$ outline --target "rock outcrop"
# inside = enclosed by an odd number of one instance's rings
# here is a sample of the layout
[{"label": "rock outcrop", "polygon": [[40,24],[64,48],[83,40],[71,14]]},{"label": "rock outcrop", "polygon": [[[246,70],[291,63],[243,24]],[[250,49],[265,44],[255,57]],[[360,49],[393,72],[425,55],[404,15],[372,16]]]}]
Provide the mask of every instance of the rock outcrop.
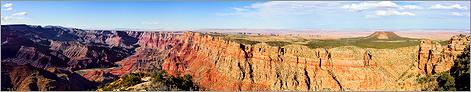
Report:
[{"label": "rock outcrop", "polygon": [[28,64],[24,65],[17,65],[14,63],[8,63],[2,62],[2,90],[26,91],[50,91],[57,90],[55,91],[74,90],[79,90],[94,89],[97,85],[94,83],[87,80],[81,76],[75,73],[70,71],[53,68],[44,69],[36,68]]},{"label": "rock outcrop", "polygon": [[370,66],[370,64],[372,57],[371,52],[367,50],[364,54],[364,58],[363,56],[364,62],[364,66]]},{"label": "rock outcrop", "polygon": [[469,36],[461,34],[459,35],[453,36],[448,42],[447,46],[442,46],[438,43],[434,43],[430,40],[422,40],[420,46],[418,57],[419,68],[421,73],[424,74],[430,74],[439,73],[450,70],[454,63],[454,60],[463,52],[465,48],[469,46]]},{"label": "rock outcrop", "polygon": [[83,77],[90,81],[95,82],[100,84],[100,83],[102,84],[107,83],[113,80],[118,77],[118,76],[111,74],[109,70],[102,70],[96,69],[98,70],[80,70],[84,72],[84,74],[82,74]]}]

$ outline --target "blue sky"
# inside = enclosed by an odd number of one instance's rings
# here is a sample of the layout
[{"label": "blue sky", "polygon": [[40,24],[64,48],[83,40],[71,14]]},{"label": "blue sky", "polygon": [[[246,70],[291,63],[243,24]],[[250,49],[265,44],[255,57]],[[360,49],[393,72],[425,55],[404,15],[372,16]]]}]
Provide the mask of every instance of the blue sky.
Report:
[{"label": "blue sky", "polygon": [[283,1],[251,2],[234,1],[214,2],[140,2],[122,1],[118,2],[68,1],[1,1],[1,24],[8,24],[52,25],[91,29],[115,29],[119,28],[134,29],[178,29],[201,28],[220,28],[229,29],[233,28],[276,29],[380,29],[470,29],[470,5],[469,1],[405,1],[398,2],[388,1],[296,1]]}]

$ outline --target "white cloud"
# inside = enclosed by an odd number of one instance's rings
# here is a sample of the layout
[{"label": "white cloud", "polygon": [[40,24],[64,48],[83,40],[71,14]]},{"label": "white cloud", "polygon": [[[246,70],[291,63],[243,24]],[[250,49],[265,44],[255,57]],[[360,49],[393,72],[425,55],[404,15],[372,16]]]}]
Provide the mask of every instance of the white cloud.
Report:
[{"label": "white cloud", "polygon": [[23,16],[27,15],[27,12],[17,12],[15,13],[14,13],[10,16]]},{"label": "white cloud", "polygon": [[364,2],[357,4],[351,4],[342,6],[342,8],[347,9],[349,11],[355,12],[371,9],[390,9],[399,8],[400,6],[393,2],[389,1],[382,1],[380,2]]},{"label": "white cloud", "polygon": [[238,12],[248,11],[248,9],[240,8],[235,7],[235,8],[232,9]]},{"label": "white cloud", "polygon": [[449,6],[440,4],[436,4],[432,6],[431,5],[430,9],[456,9],[463,10],[467,10],[470,9],[466,6],[458,4],[448,5]]},{"label": "white cloud", "polygon": [[416,5],[401,5],[394,3],[396,2],[388,1],[381,1],[379,2],[375,1],[368,1],[366,2],[356,3],[344,5],[342,7],[343,9],[347,9],[347,11],[353,12],[357,12],[372,13],[365,16],[368,18],[390,16],[415,16],[416,14],[412,12],[403,10],[414,10],[423,9],[423,7]]},{"label": "white cloud", "polygon": [[297,15],[314,14],[319,13],[315,11],[318,11],[322,9],[326,9],[339,8],[337,7],[343,4],[340,4],[345,2],[338,1],[334,2],[318,1],[308,1],[310,2],[302,1],[268,1],[270,2],[257,3],[246,6],[233,8],[234,12],[228,13],[218,13],[215,15],[220,16],[230,16],[234,15],[245,16],[261,16],[265,17],[270,16],[276,16],[293,15]]},{"label": "white cloud", "polygon": [[457,16],[463,16],[463,14],[456,12],[451,12],[450,15]]},{"label": "white cloud", "polygon": [[405,6],[401,6],[400,9],[422,9],[424,8],[416,5],[403,5]]},{"label": "white cloud", "polygon": [[14,9],[11,7],[9,7],[4,10],[6,11],[10,11]]},{"label": "white cloud", "polygon": [[[291,19],[295,20],[296,17],[305,15],[309,15],[327,17],[331,15],[335,16],[342,13],[347,13],[344,11],[354,12],[365,15],[369,17],[375,17],[398,16],[414,16],[423,15],[440,16],[439,13],[444,11],[430,10],[431,6],[435,6],[432,8],[449,9],[469,9],[465,3],[461,2],[424,2],[402,1],[338,1],[334,2],[326,1],[270,1],[268,2],[264,2],[252,4],[247,6],[229,8],[233,11],[232,12],[226,13],[216,13],[215,16],[238,16],[249,17],[258,19],[271,20],[287,20]],[[400,2],[407,2],[410,4],[400,4]],[[468,14],[462,13],[466,15]]]},{"label": "white cloud", "polygon": [[5,4],[1,6],[5,7],[10,7],[14,4],[10,3],[5,3]]},{"label": "white cloud", "polygon": [[394,10],[385,11],[381,10],[380,11],[376,11],[376,15],[381,16],[389,16],[393,15],[406,16],[415,16],[415,14],[410,12],[402,12]]},{"label": "white cloud", "polygon": [[391,1],[382,1],[378,2],[372,1],[368,1],[370,2],[364,2],[356,4],[352,4],[344,5],[342,7],[343,9],[347,9],[348,11],[357,12],[367,10],[378,10],[395,9],[423,9],[423,7],[416,5],[399,5]]},{"label": "white cloud", "polygon": [[1,20],[1,24],[27,24],[31,22],[31,19],[24,17],[3,17],[2,15]]},{"label": "white cloud", "polygon": [[388,16],[415,16],[416,14],[409,12],[402,12],[395,10],[377,10],[374,15],[367,15],[364,17],[369,18],[374,18]]},{"label": "white cloud", "polygon": [[3,17],[3,15],[1,19],[3,20],[7,20],[20,19],[26,19],[25,16],[29,13],[25,12],[18,12],[14,13],[8,16]]},{"label": "white cloud", "polygon": [[6,3],[1,6],[5,8],[1,8],[6,11],[10,11],[13,10],[12,5],[14,4],[10,3]]}]

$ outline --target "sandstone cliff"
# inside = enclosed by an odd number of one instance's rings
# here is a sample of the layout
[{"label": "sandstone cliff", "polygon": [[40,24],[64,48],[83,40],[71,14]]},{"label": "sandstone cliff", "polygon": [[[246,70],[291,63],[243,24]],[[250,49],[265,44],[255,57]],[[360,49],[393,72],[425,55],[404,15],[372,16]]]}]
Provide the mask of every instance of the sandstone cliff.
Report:
[{"label": "sandstone cliff", "polygon": [[420,46],[418,57],[419,68],[421,73],[424,74],[432,74],[439,73],[450,70],[454,63],[454,60],[463,52],[466,47],[469,47],[469,36],[461,34],[459,35],[454,36],[448,41],[448,45],[444,46],[442,46],[438,43],[434,43],[430,40],[422,40]]},{"label": "sandstone cliff", "polygon": [[[114,69],[114,74],[121,74],[137,70],[145,63],[156,62],[151,60],[142,62],[142,59],[159,57],[163,57],[162,64],[162,68],[172,74],[178,76],[185,74],[191,74],[199,85],[207,90],[418,90],[413,86],[415,82],[413,78],[403,78],[403,76],[410,76],[414,75],[414,63],[417,47],[409,47],[394,49],[364,49],[356,47],[347,47],[328,49],[311,49],[307,47],[299,45],[290,45],[282,47],[275,47],[262,43],[253,45],[243,44],[225,40],[221,38],[194,32],[186,32],[181,35],[164,35],[168,33],[159,33],[159,35],[144,36],[140,38],[139,43],[159,43],[140,46],[149,46],[145,49],[140,47],[135,55],[121,61],[121,68]],[[155,55],[145,55],[140,52],[146,52],[146,49],[153,49]],[[139,61],[139,63],[125,63]],[[153,41],[147,39],[155,39]]]},{"label": "sandstone cliff", "polygon": [[[312,49],[303,45],[292,44],[281,46],[271,46],[265,43],[247,44],[232,41],[208,33],[188,32],[147,32],[125,31],[84,30],[71,28],[18,25],[2,26],[2,67],[4,62],[13,63],[21,65],[31,65],[36,70],[54,68],[68,71],[95,68],[106,68],[86,70],[82,74],[87,80],[98,82],[105,82],[116,76],[128,74],[134,72],[150,72],[163,69],[173,76],[181,76],[188,73],[193,76],[193,80],[204,90],[307,90],[311,91],[332,90],[421,90],[417,85],[416,79],[419,73],[427,74],[447,71],[456,57],[461,52],[463,47],[469,46],[469,36],[460,35],[452,37],[447,46],[435,45],[429,40],[422,40],[420,46],[413,46],[390,49],[361,48],[354,46],[346,46],[331,48],[320,48]],[[378,32],[365,38],[371,39],[392,40],[402,38],[391,32]],[[59,87],[52,89],[41,87],[37,90],[76,90]],[[2,70],[2,76],[9,76],[16,71],[6,71]],[[15,86],[8,86],[11,88],[36,90],[30,88],[19,88]],[[40,80],[49,80],[51,79],[41,77]],[[62,73],[51,72],[56,75]],[[19,83],[15,81],[10,84]],[[18,77],[23,79],[28,77]],[[62,80],[57,78],[53,80]]]}]

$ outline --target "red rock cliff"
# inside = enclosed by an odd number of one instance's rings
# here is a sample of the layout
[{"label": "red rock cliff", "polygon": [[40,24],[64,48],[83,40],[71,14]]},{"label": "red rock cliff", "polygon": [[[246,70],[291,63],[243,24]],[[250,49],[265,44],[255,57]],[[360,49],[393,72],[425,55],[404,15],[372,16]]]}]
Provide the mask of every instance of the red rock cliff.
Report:
[{"label": "red rock cliff", "polygon": [[[352,49],[311,49],[305,46],[293,45],[282,47],[275,47],[262,43],[251,45],[242,44],[224,40],[221,38],[194,32],[186,32],[180,35],[168,33],[144,33],[140,35],[138,43],[143,47],[138,48],[136,54],[130,57],[120,61],[122,67],[114,70],[113,74],[122,74],[141,70],[139,66],[150,66],[139,64],[142,63],[156,62],[151,60],[143,60],[152,57],[160,57],[162,62],[161,67],[173,75],[180,76],[184,74],[189,74],[193,76],[193,80],[207,90],[387,90],[398,89],[394,87],[401,87],[396,84],[397,78],[409,68],[400,69],[411,65],[407,64],[401,65],[377,65],[375,62],[383,61],[378,59],[389,57],[393,60],[413,55],[414,48],[402,48],[398,50],[378,50],[370,51],[355,47],[348,47]],[[408,53],[404,56],[398,55],[394,53]],[[394,69],[398,68],[401,70],[383,70],[392,68]],[[413,88],[407,88],[404,90],[417,90]],[[401,51],[405,50],[412,52],[410,53]],[[395,55],[398,57],[391,57],[391,55]]]}]

